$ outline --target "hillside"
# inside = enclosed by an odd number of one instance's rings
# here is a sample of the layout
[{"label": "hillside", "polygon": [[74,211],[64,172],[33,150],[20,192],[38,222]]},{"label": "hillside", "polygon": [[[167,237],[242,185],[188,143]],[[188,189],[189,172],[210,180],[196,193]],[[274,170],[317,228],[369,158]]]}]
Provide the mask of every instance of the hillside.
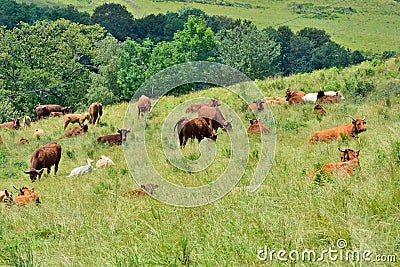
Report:
[{"label": "hillside", "polygon": [[[287,87],[312,92],[319,88],[341,90],[347,99],[339,104],[325,105],[328,115],[320,118],[311,112],[313,105],[271,105],[276,131],[276,150],[272,167],[260,189],[250,194],[246,189],[260,158],[259,136],[242,136],[243,140],[250,143],[249,160],[242,178],[234,190],[219,200],[204,206],[193,208],[181,208],[168,205],[151,198],[125,198],[123,193],[138,187],[128,169],[124,158],[149,156],[158,172],[169,181],[182,186],[200,186],[208,184],[225,171],[234,153],[230,139],[242,127],[246,129],[252,116],[238,97],[227,89],[215,88],[196,92],[178,97],[164,97],[154,106],[146,127],[146,151],[133,155],[124,155],[122,147],[96,144],[97,136],[114,133],[122,126],[128,103],[123,103],[105,107],[101,125],[90,126],[87,135],[58,139],[63,134],[61,118],[52,118],[39,121],[30,128],[14,131],[6,129],[0,131],[4,143],[0,146],[0,190],[8,189],[16,194],[12,187],[33,186],[41,199],[41,205],[2,207],[0,219],[0,265],[23,266],[254,266],[265,264],[257,258],[257,252],[263,249],[292,251],[315,250],[319,256],[324,249],[338,249],[338,239],[342,247],[338,251],[372,251],[371,258],[375,260],[377,255],[385,256],[386,261],[400,260],[399,239],[400,177],[398,173],[400,162],[400,59],[396,58],[385,62],[368,62],[346,69],[332,69],[257,82],[265,96],[283,95]],[[167,116],[177,106],[189,100],[215,96],[234,110],[241,122],[235,121],[232,134],[220,133],[215,144],[216,155],[211,165],[202,172],[185,171],[171,165],[164,155],[160,134]],[[33,184],[23,172],[29,168],[29,160],[34,148],[56,140],[63,149],[58,175],[52,172]],[[318,182],[309,180],[308,174],[311,169],[339,159],[338,147],[360,150],[361,169],[350,176],[328,175]],[[367,131],[360,133],[359,138],[310,145],[308,141],[312,132],[350,122],[349,114],[355,117],[366,116]],[[96,170],[82,177],[66,177],[74,167],[83,165],[87,157],[97,160],[103,154],[114,160],[115,166]],[[202,159],[197,142],[191,142],[181,151],[188,160]],[[346,266],[352,263],[343,258],[336,260],[325,258],[324,262],[334,266]],[[35,128],[43,128],[46,135],[40,138],[31,138]],[[297,266],[311,266],[316,260],[290,261]],[[136,125],[144,122],[130,112],[126,116]],[[266,261],[267,266],[281,266],[286,263],[279,261],[275,256],[272,262]],[[28,145],[14,146],[22,136],[31,140]],[[127,148],[139,134],[133,132],[128,135]],[[212,143],[203,140],[201,149],[208,149]],[[172,132],[162,137],[172,141]]]},{"label": "hillside", "polygon": [[[332,36],[332,40],[348,48],[368,51],[381,52],[388,50],[399,51],[400,36],[398,29],[400,22],[400,3],[394,0],[350,1],[331,1],[295,2],[287,0],[283,1],[270,0],[266,1],[251,0],[233,1],[207,1],[208,4],[193,3],[192,1],[153,1],[149,0],[129,1],[116,0],[112,2],[124,4],[136,19],[154,13],[164,13],[168,11],[174,11],[185,5],[201,9],[211,15],[223,15],[231,17],[252,20],[260,27],[286,25],[296,31],[305,27],[313,27],[323,29]],[[34,0],[21,0],[17,2],[33,3],[41,5],[62,5],[72,4],[80,10],[92,12],[94,8],[101,4],[95,1],[80,1],[76,0],[70,1]]]}]

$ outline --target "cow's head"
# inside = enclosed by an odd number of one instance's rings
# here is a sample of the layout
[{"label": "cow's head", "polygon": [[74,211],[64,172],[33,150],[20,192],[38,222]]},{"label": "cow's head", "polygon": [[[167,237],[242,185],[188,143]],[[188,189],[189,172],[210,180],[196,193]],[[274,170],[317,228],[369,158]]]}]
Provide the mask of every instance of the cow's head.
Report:
[{"label": "cow's head", "polygon": [[223,131],[224,130],[231,130],[232,128],[232,119],[229,121],[224,121],[222,124]]},{"label": "cow's head", "polygon": [[323,90],[321,89],[320,89],[317,94],[317,99],[322,98],[324,95],[325,97],[325,94]]},{"label": "cow's head", "polygon": [[285,98],[286,96],[286,101],[290,101],[289,100],[292,96],[294,92],[295,91],[291,88],[288,88],[286,91],[286,93]]},{"label": "cow's head", "polygon": [[257,110],[260,111],[264,109],[263,102],[263,100],[256,100],[252,103],[256,103],[257,107]]},{"label": "cow's head", "polygon": [[20,126],[20,119],[18,118],[14,118],[12,121],[15,129],[18,129]]},{"label": "cow's head", "polygon": [[32,167],[29,171],[25,171],[23,172],[30,175],[30,178],[33,183],[35,181],[37,176],[41,176],[44,170],[44,168],[40,169],[42,170],[37,170],[33,168]]},{"label": "cow's head", "polygon": [[255,124],[259,124],[259,119],[255,118],[250,119],[249,121],[251,125]]},{"label": "cow's head", "polygon": [[213,107],[217,107],[221,105],[221,104],[220,100],[213,98],[211,100],[211,106]]},{"label": "cow's head", "polygon": [[149,195],[152,195],[154,192],[159,186],[151,183],[148,184],[142,185],[141,184],[141,188],[146,191]]},{"label": "cow's head", "polygon": [[349,161],[353,159],[358,159],[358,157],[360,150],[356,151],[352,150],[354,149],[346,148],[345,150],[341,150],[339,147],[338,149],[341,153],[341,160],[342,162]]},{"label": "cow's head", "polygon": [[123,142],[127,141],[126,140],[126,136],[128,132],[129,134],[130,130],[131,129],[118,129],[117,133],[118,132],[121,136],[122,143]]},{"label": "cow's head", "polygon": [[352,119],[353,128],[353,132],[356,134],[360,133],[361,132],[366,131],[366,123],[365,119],[366,117],[364,115],[362,119],[356,118],[358,119],[354,119],[352,116],[348,115],[346,115]]}]

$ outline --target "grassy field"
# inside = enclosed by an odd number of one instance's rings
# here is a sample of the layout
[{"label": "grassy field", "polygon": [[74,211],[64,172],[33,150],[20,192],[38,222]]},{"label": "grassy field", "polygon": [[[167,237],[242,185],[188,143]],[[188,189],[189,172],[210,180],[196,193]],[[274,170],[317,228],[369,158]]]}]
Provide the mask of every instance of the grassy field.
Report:
[{"label": "grassy field", "polygon": [[[204,10],[207,14],[214,15],[223,15],[231,17],[252,20],[260,27],[286,25],[296,31],[305,27],[314,27],[326,30],[333,40],[350,49],[369,50],[376,52],[382,52],[386,50],[392,50],[399,51],[400,37],[398,27],[400,24],[400,3],[391,0],[331,1],[333,0],[297,2],[300,3],[312,3],[316,6],[330,6],[343,8],[350,7],[357,12],[349,14],[337,14],[338,17],[334,19],[319,19],[304,17],[304,15],[293,13],[287,5],[294,2],[288,0],[282,1],[270,0],[266,1],[254,0],[249,0],[237,1],[238,3],[251,4],[250,8],[222,6],[214,4],[210,4],[190,3],[143,0],[131,1],[114,0],[113,2],[125,5],[132,14],[137,18],[153,13],[164,13],[168,11],[175,11],[182,6],[187,5]],[[18,2],[34,3],[42,5],[61,5],[72,4],[80,10],[85,11],[92,12],[95,7],[102,4],[104,1],[90,1],[73,0],[69,1],[61,0],[18,0]]]},{"label": "grassy field", "polygon": [[[254,193],[250,193],[241,187],[247,186],[259,158],[258,136],[242,137],[250,142],[249,162],[242,179],[234,190],[221,199],[208,205],[194,208],[180,208],[167,205],[151,198],[125,198],[123,193],[138,187],[128,171],[122,146],[99,145],[95,141],[98,136],[113,133],[122,126],[127,103],[105,107],[102,126],[89,127],[87,135],[64,139],[57,139],[63,134],[61,118],[46,119],[34,124],[31,128],[12,131],[5,129],[0,131],[4,143],[0,147],[0,190],[8,189],[16,193],[11,187],[34,186],[42,202],[39,206],[15,206],[2,208],[0,219],[0,265],[23,266],[284,266],[313,266],[318,264],[313,261],[278,261],[275,253],[274,260],[264,262],[257,259],[257,252],[262,249],[292,251],[315,250],[320,257],[322,250],[337,249],[337,240],[344,239],[348,245],[341,252],[371,250],[371,260],[378,255],[395,255],[400,262],[400,177],[398,173],[400,161],[400,58],[386,62],[367,63],[347,69],[334,69],[256,82],[265,95],[283,95],[286,88],[291,87],[309,92],[316,91],[319,87],[340,89],[347,99],[340,104],[326,105],[328,115],[322,118],[312,114],[313,104],[272,106],[277,136],[277,146],[273,165],[261,188]],[[233,108],[247,129],[249,116],[236,96],[223,89],[215,88],[177,97],[167,97],[159,102],[150,116],[146,130],[149,156],[166,179],[179,185],[196,186],[207,184],[224,171],[231,155],[229,135],[221,133],[216,142],[216,157],[212,165],[204,171],[197,173],[183,171],[168,164],[161,149],[159,132],[165,119],[165,113],[173,107],[193,98],[206,97],[217,97]],[[28,169],[30,156],[35,147],[57,140],[63,150],[58,174],[45,175],[33,185],[23,171]],[[335,175],[325,177],[319,184],[308,179],[309,170],[321,164],[340,160],[337,146],[360,149],[361,170],[350,177]],[[347,114],[357,117],[366,116],[367,129],[359,138],[312,145],[308,143],[312,132],[350,122]],[[87,157],[97,160],[102,153],[115,161],[115,166],[97,170],[82,177],[66,177],[74,167],[83,165]],[[369,80],[376,86],[373,93],[362,99],[355,98],[350,92],[348,85],[352,79]],[[198,147],[195,141],[183,149],[183,156],[192,160],[200,158]],[[333,266],[360,265],[346,260],[330,260],[326,257],[324,263]],[[43,128],[47,135],[38,139],[30,137],[36,128]],[[21,136],[30,139],[29,145],[14,146]],[[139,123],[135,114],[129,114],[135,123]],[[132,132],[127,144],[138,135]],[[235,123],[233,132],[241,127]]]}]

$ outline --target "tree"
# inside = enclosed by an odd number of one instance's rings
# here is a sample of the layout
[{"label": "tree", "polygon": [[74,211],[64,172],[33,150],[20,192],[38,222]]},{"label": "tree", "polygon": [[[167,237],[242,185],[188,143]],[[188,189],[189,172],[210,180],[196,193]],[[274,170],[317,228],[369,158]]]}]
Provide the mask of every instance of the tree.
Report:
[{"label": "tree", "polygon": [[331,41],[316,49],[313,54],[313,69],[317,69],[330,68],[335,66],[338,67],[344,67],[348,66],[350,62],[349,59],[348,51],[342,47],[338,44]]},{"label": "tree", "polygon": [[325,30],[321,30],[319,29],[306,27],[298,32],[297,31],[297,36],[303,37],[307,38],[313,43],[314,47],[319,47],[329,42],[330,41],[330,37],[326,32]]}]

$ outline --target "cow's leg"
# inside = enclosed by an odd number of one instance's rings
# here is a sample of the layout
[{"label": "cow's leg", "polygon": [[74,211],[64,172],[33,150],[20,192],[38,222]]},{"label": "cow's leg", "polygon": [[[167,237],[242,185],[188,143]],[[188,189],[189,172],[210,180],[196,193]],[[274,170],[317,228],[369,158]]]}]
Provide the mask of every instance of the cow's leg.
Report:
[{"label": "cow's leg", "polygon": [[58,163],[55,164],[55,169],[54,173],[56,176],[56,174],[58,170]]},{"label": "cow's leg", "polygon": [[47,167],[47,174],[50,174],[51,168],[50,166],[48,169]]}]

